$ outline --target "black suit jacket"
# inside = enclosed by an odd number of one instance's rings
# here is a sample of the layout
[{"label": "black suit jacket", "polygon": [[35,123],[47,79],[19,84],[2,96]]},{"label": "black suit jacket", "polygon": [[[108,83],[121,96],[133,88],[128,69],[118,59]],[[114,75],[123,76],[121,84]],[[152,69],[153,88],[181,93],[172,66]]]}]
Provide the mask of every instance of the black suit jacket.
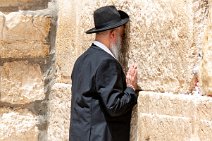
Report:
[{"label": "black suit jacket", "polygon": [[137,102],[137,96],[132,88],[126,87],[125,75],[119,62],[109,54],[100,48],[92,44],[92,46],[77,59],[74,66],[71,78],[72,78],[72,90],[71,121],[69,141],[129,141],[130,126],[131,112],[133,107]]}]

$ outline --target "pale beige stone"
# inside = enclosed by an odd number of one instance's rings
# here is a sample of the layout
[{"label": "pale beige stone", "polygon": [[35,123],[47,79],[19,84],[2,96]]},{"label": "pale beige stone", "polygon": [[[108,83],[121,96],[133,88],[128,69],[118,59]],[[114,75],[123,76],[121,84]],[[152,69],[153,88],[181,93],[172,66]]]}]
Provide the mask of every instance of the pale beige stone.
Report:
[{"label": "pale beige stone", "polygon": [[16,134],[17,133],[14,133],[10,136],[3,139],[0,139],[0,141],[39,141],[38,135],[39,136],[38,132],[37,127],[35,127],[30,130]]},{"label": "pale beige stone", "polygon": [[[178,119],[180,124],[184,123],[184,120],[186,120],[186,124],[193,113],[192,114],[193,109],[193,104],[190,99],[189,101],[189,96],[183,95],[184,96],[169,94],[163,94],[151,92],[145,92],[145,91],[139,93],[138,102],[138,104],[134,107],[132,116],[131,127],[131,141],[150,140],[155,140],[159,141],[168,140],[171,138],[174,140],[178,140],[183,139],[174,134],[178,131],[174,131],[179,128],[180,125],[175,128],[170,126],[175,125],[173,124],[179,124],[177,123]],[[166,130],[171,127],[171,133],[172,131],[173,133],[172,137],[169,132],[170,130],[167,131],[163,134],[161,130]],[[181,134],[184,134],[182,130]],[[168,136],[168,138],[166,134],[170,135]],[[164,128],[163,125],[164,125],[166,126]],[[157,127],[159,126],[163,126],[161,127]],[[187,126],[190,128],[192,127]],[[189,135],[189,133],[186,134]],[[156,133],[159,132],[158,134]],[[161,121],[161,125],[160,124]]]},{"label": "pale beige stone", "polygon": [[47,16],[37,16],[29,14],[22,12],[13,12],[5,16],[6,20],[3,32],[3,40],[8,42],[15,41],[41,41],[45,43],[47,42],[48,35],[49,35],[51,20],[51,18]]},{"label": "pale beige stone", "polygon": [[139,93],[138,104],[134,107],[132,116],[131,129],[131,141],[150,140],[161,141],[172,140],[199,141],[206,140],[206,141],[211,139],[211,132],[212,112],[211,106],[212,102],[212,98],[208,97],[201,96],[183,95],[177,95],[165,93],[146,92],[144,91]]},{"label": "pale beige stone", "polygon": [[48,0],[1,0],[0,3],[0,4],[2,7],[17,6],[21,5],[23,3],[24,4],[37,3],[38,4],[43,2],[43,3]]},{"label": "pale beige stone", "polygon": [[[66,79],[69,78],[70,79],[69,75],[70,76],[71,70],[72,70],[72,67],[76,57],[76,53],[78,48],[75,45],[74,41],[77,38],[75,36],[77,35],[75,34],[76,31],[78,29],[76,28],[76,13],[75,12],[76,5],[74,6],[73,1],[63,0],[63,1],[58,0],[57,2],[58,3],[58,7],[59,7],[59,12],[58,12],[58,24],[59,25],[57,29],[57,35],[56,35],[56,54],[58,55],[56,57],[57,72],[58,78],[57,78],[58,82],[64,82],[64,81],[67,81],[67,80],[62,80],[66,78]],[[70,80],[68,80],[70,82]]]},{"label": "pale beige stone", "polygon": [[43,42],[35,41],[21,41],[8,42],[0,41],[0,54],[1,58],[30,58],[41,57],[45,57],[49,55],[50,45],[42,43]]},{"label": "pale beige stone", "polygon": [[[164,92],[185,93],[189,93],[190,82],[193,76],[192,72],[197,56],[192,54],[196,52],[196,48],[192,45],[193,41],[192,32],[192,21],[189,19],[192,19],[192,12],[187,6],[190,2],[181,0],[177,1],[162,1],[158,0],[149,2],[147,1],[138,1],[132,4],[128,4],[126,8],[127,8],[131,17],[131,21],[129,31],[129,64],[135,63],[138,64],[139,76],[139,85],[142,89],[147,90]],[[141,7],[137,5],[142,5]]]},{"label": "pale beige stone", "polygon": [[200,140],[198,141],[211,141],[212,139],[212,133],[211,135],[212,131],[212,121],[210,120],[211,121],[205,120],[201,120],[199,123],[199,128],[198,133]]},{"label": "pale beige stone", "polygon": [[[201,99],[200,97],[197,101],[196,99],[196,106],[192,109],[196,108],[196,117],[201,120],[205,120],[212,121],[212,105],[211,107],[212,103],[212,98],[201,97]],[[195,102],[195,99],[192,99],[192,102]]]},{"label": "pale beige stone", "polygon": [[158,115],[150,114],[139,114],[139,119],[137,124],[139,125],[138,128],[138,132],[137,141],[182,141],[188,141],[192,132],[192,128],[190,120],[188,118],[180,117],[175,117]]},{"label": "pale beige stone", "polygon": [[176,116],[183,117],[190,117],[193,115],[195,104],[194,102],[196,101],[195,97],[187,95],[175,95],[166,93],[160,94],[161,93],[147,92],[140,92],[138,102],[139,100],[138,104],[139,112],[146,113],[154,114],[155,113],[162,115]]},{"label": "pale beige stone", "polygon": [[205,37],[205,43],[203,49],[203,56],[201,70],[201,83],[203,94],[203,95],[207,95],[212,96],[212,64],[212,6],[211,8],[212,2],[210,1],[209,3],[210,7],[208,19],[208,23],[206,32]]},{"label": "pale beige stone", "polygon": [[[1,84],[2,86],[1,82],[1,78],[0,79],[0,96],[1,94],[2,89],[1,91],[2,87]],[[1,74],[2,70],[1,72],[2,68],[0,65],[0,78],[1,76]]]},{"label": "pale beige stone", "polygon": [[0,3],[0,11],[10,12],[12,11],[25,10],[34,9],[32,10],[39,9],[47,8],[48,0],[1,0]]},{"label": "pale beige stone", "polygon": [[4,109],[1,108],[0,110],[3,111],[7,111],[5,112],[0,112],[0,141],[38,141],[39,130],[38,129],[36,125],[38,124],[38,122],[37,117],[33,115],[29,112],[24,110],[18,112]]},{"label": "pale beige stone", "polygon": [[48,108],[49,106],[48,115],[48,119],[49,123],[48,130],[48,141],[60,141],[58,140],[64,141],[68,141],[69,133],[70,119],[70,115],[71,97],[71,84],[57,83],[53,85],[49,98],[49,103]]},{"label": "pale beige stone", "polygon": [[80,5],[78,4],[84,1],[70,0],[57,0],[59,10],[58,15],[58,25],[56,39],[56,53],[57,77],[57,82],[71,83],[70,82],[70,77],[73,65],[76,59],[82,51],[81,50],[82,47],[78,45],[77,39],[82,37],[78,36],[78,32],[81,30],[78,26],[80,18],[79,12]]},{"label": "pale beige stone", "polygon": [[29,58],[36,57],[45,57],[49,55],[50,49],[50,44],[49,37],[51,22],[51,17],[47,16],[49,15],[44,13],[47,11],[44,11],[42,16],[42,11],[36,13],[38,14],[37,16],[35,11],[35,13],[31,12],[17,12],[11,13],[7,15],[2,15],[2,17],[0,21],[0,30],[2,24],[3,28],[0,32],[1,32],[0,37],[0,56],[3,58],[22,58],[31,57]]},{"label": "pale beige stone", "polygon": [[[3,30],[5,19],[4,14],[0,12],[0,40],[2,40],[3,36]],[[1,57],[1,53],[0,55]]]},{"label": "pale beige stone", "polygon": [[1,87],[1,95],[0,99],[2,102],[6,102],[14,104],[24,104],[37,100],[41,100],[45,98],[44,89],[44,78],[43,78],[40,66],[37,64],[32,64],[27,61],[18,61],[14,62],[10,62],[4,63],[1,69],[0,75]]}]

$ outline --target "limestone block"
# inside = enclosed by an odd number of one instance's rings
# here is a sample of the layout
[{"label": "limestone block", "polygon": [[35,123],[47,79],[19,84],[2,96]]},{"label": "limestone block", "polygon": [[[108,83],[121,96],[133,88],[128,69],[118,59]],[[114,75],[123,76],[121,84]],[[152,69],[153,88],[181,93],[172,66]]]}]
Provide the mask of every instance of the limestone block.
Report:
[{"label": "limestone block", "polygon": [[195,105],[193,101],[195,101],[195,97],[194,97],[187,95],[175,95],[166,93],[162,93],[146,92],[141,92],[140,91],[138,100],[139,102],[138,104],[139,112],[146,113],[155,113],[163,115],[177,116],[184,117],[190,117],[193,115],[194,109],[193,109]]},{"label": "limestone block", "polygon": [[57,1],[59,9],[58,16],[58,25],[56,39],[56,55],[57,53],[56,60],[58,76],[58,81],[56,82],[64,82],[68,81],[70,84],[70,76],[72,68],[73,65],[76,59],[77,53],[77,49],[78,51],[80,47],[75,45],[75,40],[80,37],[78,36],[75,33],[77,29],[78,29],[76,23],[76,12],[75,10],[77,6],[75,5],[75,1],[63,0],[59,0]]},{"label": "limestone block", "polygon": [[138,104],[134,107],[132,116],[131,129],[131,141],[150,140],[160,141],[173,140],[200,141],[204,140],[208,141],[211,140],[211,133],[212,111],[211,107],[212,103],[212,98],[203,96],[183,95],[182,94],[178,95],[162,93],[146,92],[144,91],[139,93]]},{"label": "limestone block", "polygon": [[205,120],[201,120],[199,124],[199,128],[198,133],[199,139],[200,137],[199,141],[211,141],[212,139],[212,133],[211,135],[212,131],[212,122],[210,121]]},{"label": "limestone block", "polygon": [[202,97],[197,100],[199,101],[196,101],[196,107],[195,105],[196,110],[197,114],[196,112],[196,117],[200,120],[205,120],[212,121],[212,105],[211,107],[212,103],[212,98],[204,97]]},{"label": "limestone block", "polygon": [[44,78],[43,78],[40,66],[37,64],[31,64],[27,61],[16,61],[14,62],[10,62],[4,63],[1,69],[0,75],[1,87],[0,92],[1,94],[0,101],[5,102],[7,102],[13,104],[24,104],[37,100],[41,100],[45,98],[44,89]]},{"label": "limestone block", "polygon": [[25,42],[15,41],[11,43],[6,42],[2,41],[0,41],[0,54],[1,58],[28,58],[43,57],[47,57],[45,56],[49,55],[50,45],[42,43],[43,42],[35,41],[29,41]]},{"label": "limestone block", "polygon": [[[210,5],[210,9],[208,19],[207,31],[205,35],[205,43],[203,49],[203,56],[201,70],[201,83],[203,94],[206,95],[212,96],[212,64],[212,8]],[[208,2],[210,3],[211,6],[212,4],[212,2]]]},{"label": "limestone block", "polygon": [[33,10],[46,8],[48,3],[48,0],[1,0],[0,3],[0,11],[9,12],[21,10]]},{"label": "limestone block", "polygon": [[5,24],[3,33],[4,33],[3,39],[8,42],[15,41],[26,41],[30,40],[35,41],[43,41],[45,44],[48,37],[50,29],[51,19],[50,17],[46,16],[39,15],[39,16],[29,14],[22,12],[13,12],[6,15],[5,16]]},{"label": "limestone block", "polygon": [[193,43],[192,28],[192,12],[187,6],[190,1],[185,1],[181,0],[177,1],[162,1],[159,0],[155,1],[138,1],[134,3],[128,3],[125,7],[129,12],[131,19],[129,30],[129,64],[135,63],[138,64],[139,74],[139,85],[142,89],[147,90],[164,92],[185,93],[189,92],[190,83],[193,76],[192,71],[196,61],[197,60],[196,49],[192,44]]},{"label": "limestone block", "polygon": [[[82,20],[80,16],[85,13],[82,11],[87,11],[89,7],[86,6],[83,8],[85,2],[88,3],[93,3],[93,1],[89,1],[69,0],[57,0],[59,10],[58,15],[58,25],[56,39],[56,61],[58,76],[57,82],[68,83],[70,83],[70,77],[72,69],[72,68],[77,57],[88,48],[91,44],[91,42],[87,43],[87,38],[84,38],[85,35],[84,30],[85,29],[80,26],[82,23],[88,24],[88,22],[84,22],[85,19]],[[82,35],[78,33],[83,33],[83,35]],[[91,18],[93,17],[89,17],[89,19]],[[88,13],[85,14],[88,15]],[[88,45],[89,44],[89,46],[85,46]],[[85,17],[86,18],[89,16]]]},{"label": "limestone block", "polygon": [[14,6],[18,6],[22,4],[22,3],[29,4],[35,2],[35,3],[39,3],[43,2],[43,4],[45,0],[1,0],[0,5],[5,7]]},{"label": "limestone block", "polygon": [[[160,141],[169,140],[186,140],[193,141],[193,140],[197,141],[204,140],[209,141],[211,138],[211,134],[212,108],[211,110],[212,99],[208,97],[197,96],[185,95],[181,95],[165,94],[150,92],[140,92],[139,94],[138,105],[134,109],[132,118],[131,129],[131,141],[147,140],[147,139]],[[189,128],[189,132],[181,128]],[[181,122],[182,119],[182,123],[175,123],[178,121]],[[157,129],[155,128],[158,126],[162,126]],[[182,126],[182,127],[178,127],[178,124]],[[166,129],[168,131],[162,131]]]},{"label": "limestone block", "polygon": [[211,108],[212,102],[212,98],[208,97],[200,96],[187,95],[179,94],[181,95],[176,95],[165,93],[163,93],[147,92],[144,91],[139,93],[138,102],[136,110],[139,113],[143,113],[154,114],[156,113],[160,115],[165,115],[192,118],[196,117],[199,121],[200,119],[205,120],[212,121],[212,106]]},{"label": "limestone block", "polygon": [[70,115],[71,97],[71,85],[62,83],[57,83],[53,85],[49,98],[49,106],[48,104],[49,109],[48,114],[49,118],[48,135],[48,141],[60,141],[58,140],[64,141],[68,141],[69,133],[70,119]]},{"label": "limestone block", "polygon": [[37,123],[38,125],[37,117],[31,114],[30,112],[22,110],[18,111],[12,111],[4,108],[2,109],[1,107],[0,112],[0,141],[38,141],[39,130],[38,129],[36,125]]},{"label": "limestone block", "polygon": [[139,132],[138,133],[137,141],[144,141],[148,140],[155,141],[188,141],[189,138],[192,133],[192,128],[190,120],[188,118],[178,117],[165,116],[159,115],[149,114],[145,114],[141,113],[143,114],[139,114],[138,127]]},{"label": "limestone block", "polygon": [[0,41],[0,56],[3,58],[21,58],[32,57],[30,58],[37,57],[44,57],[48,55],[49,55],[50,46],[49,39],[49,35],[51,23],[51,19],[48,15],[43,14],[36,15],[36,13],[18,12],[14,12],[7,15],[3,15],[3,21],[0,20],[0,27],[1,29],[1,24],[3,25],[3,29],[1,30]]}]

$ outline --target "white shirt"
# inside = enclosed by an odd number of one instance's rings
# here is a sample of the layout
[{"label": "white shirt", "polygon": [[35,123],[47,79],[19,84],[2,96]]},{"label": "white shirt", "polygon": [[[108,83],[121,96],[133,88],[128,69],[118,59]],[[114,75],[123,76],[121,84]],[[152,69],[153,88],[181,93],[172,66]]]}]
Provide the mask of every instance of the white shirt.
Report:
[{"label": "white shirt", "polygon": [[112,53],[105,45],[98,41],[95,41],[92,43],[99,47],[112,56],[116,59],[114,55]]}]

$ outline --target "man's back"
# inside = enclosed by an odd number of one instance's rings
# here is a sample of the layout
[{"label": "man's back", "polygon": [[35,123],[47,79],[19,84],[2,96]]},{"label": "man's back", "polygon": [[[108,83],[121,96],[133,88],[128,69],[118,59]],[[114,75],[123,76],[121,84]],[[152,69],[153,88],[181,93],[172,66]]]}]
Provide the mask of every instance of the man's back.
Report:
[{"label": "man's back", "polygon": [[70,137],[71,141],[129,141],[129,135],[131,112],[132,108],[136,103],[137,98],[135,93],[133,89],[126,87],[125,76],[121,67],[117,60],[103,50],[93,44],[86,52],[79,57],[75,64],[72,74],[72,103]]}]

